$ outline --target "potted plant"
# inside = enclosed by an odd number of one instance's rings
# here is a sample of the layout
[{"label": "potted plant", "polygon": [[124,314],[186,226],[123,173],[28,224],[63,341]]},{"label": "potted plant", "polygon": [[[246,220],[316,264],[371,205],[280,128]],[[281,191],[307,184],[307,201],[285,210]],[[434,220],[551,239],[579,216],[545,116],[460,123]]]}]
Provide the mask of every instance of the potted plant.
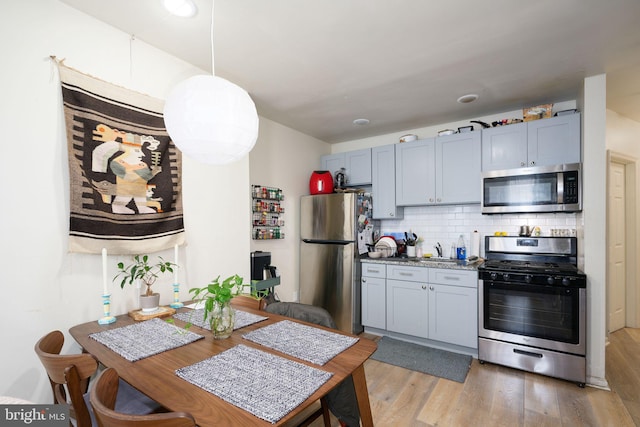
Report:
[{"label": "potted plant", "polygon": [[204,287],[200,288],[193,288],[189,290],[195,302],[204,302],[204,321],[209,321],[214,339],[222,339],[227,338],[232,334],[235,320],[235,312],[230,305],[231,299],[241,293],[243,288],[248,285],[243,284],[243,278],[236,274],[220,281],[220,276],[216,277],[211,283]]},{"label": "potted plant", "polygon": [[126,265],[121,261],[117,265],[119,271],[113,279],[114,281],[121,277],[120,285],[122,289],[127,283],[132,285],[134,282],[141,281],[146,287],[145,293],[140,295],[140,304],[143,312],[152,312],[157,310],[159,306],[159,294],[152,291],[152,286],[160,275],[168,272],[173,274],[173,268],[178,265],[165,260],[160,256],[156,262],[150,262],[149,255],[134,255],[132,264]]}]

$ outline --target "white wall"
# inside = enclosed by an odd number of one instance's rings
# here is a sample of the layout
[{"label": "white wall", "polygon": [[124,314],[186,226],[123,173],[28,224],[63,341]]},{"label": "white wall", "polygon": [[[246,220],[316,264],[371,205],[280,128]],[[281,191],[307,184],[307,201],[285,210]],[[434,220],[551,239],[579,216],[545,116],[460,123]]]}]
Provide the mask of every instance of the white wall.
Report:
[{"label": "white wall", "polygon": [[584,103],[582,107],[583,115],[583,174],[584,198],[583,202],[584,232],[584,252],[585,260],[584,271],[587,276],[587,380],[590,384],[606,386],[605,371],[606,305],[606,145],[606,75],[593,76],[584,80]]},{"label": "white wall", "polygon": [[312,171],[320,168],[320,156],[329,153],[331,145],[261,117],[259,141],[250,154],[250,179],[252,185],[262,185],[282,188],[285,198],[283,205],[286,211],[283,213],[285,238],[278,240],[251,240],[251,251],[259,250],[271,252],[272,262],[278,269],[281,276],[281,284],[274,290],[281,301],[296,301],[299,289],[299,280],[304,280],[304,276],[300,277],[299,266],[299,205],[300,196],[309,194],[309,181]]},{"label": "white wall", "polygon": [[[0,340],[5,346],[0,359],[0,395],[11,395],[41,403],[52,402],[51,391],[44,371],[33,350],[35,342],[48,331],[58,329],[66,333],[75,324],[95,320],[102,316],[101,255],[73,254],[67,252],[69,201],[69,182],[66,143],[58,77],[48,55],[66,58],[67,65],[110,82],[163,99],[172,87],[183,78],[203,72],[139,41],[131,43],[129,36],[103,24],[55,0],[4,1],[0,18],[0,37],[3,41],[2,96],[0,103],[0,119],[5,151],[0,158],[0,174],[3,192],[0,221],[2,233],[0,255],[3,308],[0,312]],[[247,199],[249,184],[249,157],[224,167],[202,165],[185,158],[183,168],[184,207],[187,244],[180,250],[182,295],[187,297],[187,288],[205,284],[216,275],[240,274],[249,278],[249,206]],[[122,289],[112,284],[112,313],[121,314],[136,308],[135,288]],[[162,293],[162,303],[172,302],[171,277],[157,282],[154,288]],[[119,257],[111,256],[109,260],[109,277],[113,277]],[[68,334],[64,351],[80,351]],[[173,250],[159,253],[170,260],[173,256]]]}]

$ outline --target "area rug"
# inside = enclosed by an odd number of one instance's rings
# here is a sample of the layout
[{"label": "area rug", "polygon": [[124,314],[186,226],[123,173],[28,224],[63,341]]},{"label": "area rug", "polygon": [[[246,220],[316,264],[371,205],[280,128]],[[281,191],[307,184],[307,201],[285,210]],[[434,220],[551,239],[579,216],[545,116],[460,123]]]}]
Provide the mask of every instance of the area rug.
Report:
[{"label": "area rug", "polygon": [[378,342],[378,347],[371,357],[371,359],[412,370],[443,378],[462,383],[464,383],[465,379],[470,367],[472,358],[471,356],[454,353],[399,340],[384,336]]}]

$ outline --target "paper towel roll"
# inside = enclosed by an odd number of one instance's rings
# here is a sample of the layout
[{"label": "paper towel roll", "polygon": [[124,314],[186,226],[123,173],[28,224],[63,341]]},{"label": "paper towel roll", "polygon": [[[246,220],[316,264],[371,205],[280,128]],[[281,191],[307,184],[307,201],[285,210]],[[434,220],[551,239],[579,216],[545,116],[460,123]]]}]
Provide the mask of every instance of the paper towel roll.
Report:
[{"label": "paper towel roll", "polygon": [[478,232],[479,231],[473,231],[473,233],[471,233],[469,252],[468,256],[480,256],[480,236]]}]

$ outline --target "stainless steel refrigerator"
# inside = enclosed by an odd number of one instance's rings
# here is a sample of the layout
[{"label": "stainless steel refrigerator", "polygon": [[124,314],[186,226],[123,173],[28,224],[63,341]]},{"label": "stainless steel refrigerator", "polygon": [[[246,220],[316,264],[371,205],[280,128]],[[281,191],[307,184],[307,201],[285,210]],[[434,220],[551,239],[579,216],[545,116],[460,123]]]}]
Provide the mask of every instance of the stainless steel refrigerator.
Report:
[{"label": "stainless steel refrigerator", "polygon": [[371,237],[373,226],[371,219],[372,208],[370,196],[364,194],[346,193],[301,196],[301,236],[300,265],[300,302],[325,308],[332,315],[339,330],[351,333],[359,333],[363,331],[361,320],[360,266],[359,253],[366,252],[366,244]]}]

